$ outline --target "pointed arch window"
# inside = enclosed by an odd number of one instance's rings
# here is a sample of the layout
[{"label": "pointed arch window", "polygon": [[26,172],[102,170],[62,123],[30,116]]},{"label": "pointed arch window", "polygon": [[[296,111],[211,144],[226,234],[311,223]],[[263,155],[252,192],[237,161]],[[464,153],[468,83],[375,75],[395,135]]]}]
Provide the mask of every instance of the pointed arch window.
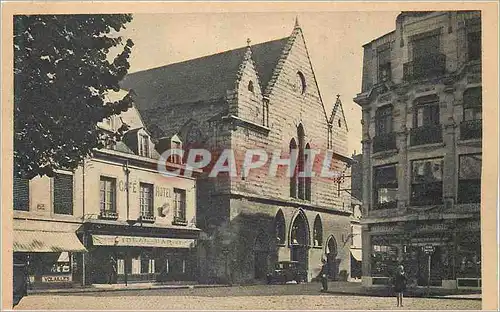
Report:
[{"label": "pointed arch window", "polygon": [[263,108],[262,121],[262,125],[266,127],[269,127],[269,102],[266,100],[264,100],[263,103]]},{"label": "pointed arch window", "polygon": [[304,179],[305,187],[304,185],[305,191],[305,199],[310,201],[311,199],[311,184],[312,180],[311,180],[313,168],[314,160],[309,158],[313,156],[311,153],[310,145],[308,142],[305,147],[305,160],[304,158],[305,163],[304,168],[305,166],[305,172],[306,174]]},{"label": "pointed arch window", "polygon": [[[299,173],[304,172],[305,166],[305,155],[304,151],[305,147],[305,132],[302,124],[299,124],[297,131],[298,143],[298,171]],[[297,193],[299,199],[305,199],[305,178],[303,177],[298,177],[298,189]]]},{"label": "pointed arch window", "polygon": [[323,244],[323,230],[322,223],[321,219],[319,215],[317,215],[314,222],[313,234],[314,246],[322,246]]},{"label": "pointed arch window", "polygon": [[[297,170],[297,166],[294,167],[290,179],[290,197],[295,198],[297,198]],[[290,157],[297,148],[297,145],[295,139],[291,139],[289,146],[290,152]]]},{"label": "pointed arch window", "polygon": [[280,209],[276,215],[275,218],[274,222],[274,226],[276,242],[277,245],[284,245],[285,243],[285,235],[286,231],[285,224],[285,219],[282,210]]}]

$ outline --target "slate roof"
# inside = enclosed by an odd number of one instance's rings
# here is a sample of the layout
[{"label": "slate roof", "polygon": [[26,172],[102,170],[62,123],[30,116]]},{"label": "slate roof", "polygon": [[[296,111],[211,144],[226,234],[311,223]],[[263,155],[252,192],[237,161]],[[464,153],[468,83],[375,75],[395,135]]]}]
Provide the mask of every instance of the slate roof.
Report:
[{"label": "slate roof", "polygon": [[[240,64],[243,62],[247,47],[240,48],[160,67],[129,74],[120,84],[123,89],[133,89],[136,94],[135,103],[141,111],[158,107],[186,103],[209,101],[225,97],[227,90],[234,90]],[[268,84],[272,77],[275,68],[289,37],[249,46],[251,47],[252,55],[259,77],[262,89]]]}]

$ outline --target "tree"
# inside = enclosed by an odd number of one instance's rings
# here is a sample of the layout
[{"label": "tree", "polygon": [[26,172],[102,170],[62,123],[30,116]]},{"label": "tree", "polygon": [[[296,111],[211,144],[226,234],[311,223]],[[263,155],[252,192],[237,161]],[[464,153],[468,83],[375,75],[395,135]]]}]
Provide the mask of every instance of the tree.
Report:
[{"label": "tree", "polygon": [[[104,119],[127,110],[132,102],[130,92],[119,101],[109,101],[106,96],[109,92],[120,91],[119,83],[127,73],[130,66],[128,61],[133,43],[130,39],[125,41],[117,34],[133,17],[129,14],[110,14],[108,15],[18,15],[14,17],[14,171],[16,175],[31,178],[37,175],[53,175],[55,169],[75,169],[96,148],[101,148],[113,141],[119,140],[126,128],[122,127],[114,132],[105,132],[97,127],[97,123]],[[112,51],[117,51],[113,58]]]}]

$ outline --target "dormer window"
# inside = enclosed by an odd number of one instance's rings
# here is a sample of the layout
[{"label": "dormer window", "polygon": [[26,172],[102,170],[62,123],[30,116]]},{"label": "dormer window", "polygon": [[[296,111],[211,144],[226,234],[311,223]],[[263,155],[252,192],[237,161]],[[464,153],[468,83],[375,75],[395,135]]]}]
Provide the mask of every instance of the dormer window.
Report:
[{"label": "dormer window", "polygon": [[139,153],[140,156],[148,157],[150,156],[149,149],[149,137],[146,135],[139,135],[138,153]]}]

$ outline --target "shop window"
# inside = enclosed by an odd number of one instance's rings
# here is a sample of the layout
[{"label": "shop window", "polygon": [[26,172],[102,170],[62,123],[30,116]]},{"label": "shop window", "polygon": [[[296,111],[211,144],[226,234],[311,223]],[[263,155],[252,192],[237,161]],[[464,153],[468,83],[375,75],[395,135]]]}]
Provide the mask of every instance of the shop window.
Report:
[{"label": "shop window", "polygon": [[100,208],[101,214],[110,213],[116,213],[116,179],[102,176],[100,178]]},{"label": "shop window", "polygon": [[458,196],[458,201],[462,203],[480,203],[481,199],[481,176],[482,154],[473,154],[469,155],[459,155],[459,173]]},{"label": "shop window", "polygon": [[481,58],[481,31],[476,31],[478,32],[470,32],[467,34],[468,58],[469,61],[476,60],[480,60]]},{"label": "shop window", "polygon": [[53,198],[54,214],[60,214],[73,215],[73,176],[70,174],[64,174],[56,173],[53,179]]},{"label": "shop window", "polygon": [[186,223],[186,191],[182,189],[180,189],[174,188],[174,222],[179,223]]},{"label": "shop window", "polygon": [[153,185],[151,184],[144,183],[140,183],[140,208],[141,216],[146,217],[150,217],[154,216],[153,207]]},{"label": "shop window", "polygon": [[138,154],[141,156],[148,157],[150,156],[149,145],[149,137],[146,135],[139,135]]},{"label": "shop window", "polygon": [[374,209],[385,209],[396,208],[397,206],[398,181],[397,176],[397,165],[393,164],[389,165],[377,167],[374,168]]},{"label": "shop window", "polygon": [[276,244],[280,245],[284,245],[285,243],[285,231],[286,233],[285,225],[285,221],[283,213],[281,209],[280,209],[277,214],[274,221]]},{"label": "shop window", "polygon": [[13,179],[13,209],[23,211],[29,211],[29,179],[22,178],[15,176]]},{"label": "shop window", "polygon": [[374,243],[372,239],[371,262],[372,277],[392,277],[395,269],[398,264],[398,248],[391,245],[385,244],[381,241]]},{"label": "shop window", "polygon": [[412,171],[411,200],[411,205],[420,206],[438,204],[442,204],[443,200],[443,158],[437,158],[435,159],[429,159],[412,161]]},{"label": "shop window", "polygon": [[322,246],[323,244],[323,230],[322,223],[321,219],[319,215],[317,215],[314,222],[313,232],[314,246]]},{"label": "shop window", "polygon": [[464,235],[458,244],[457,249],[457,258],[455,263],[456,265],[456,278],[481,278],[481,247],[480,234],[476,232],[477,233],[467,233],[467,235]]}]

